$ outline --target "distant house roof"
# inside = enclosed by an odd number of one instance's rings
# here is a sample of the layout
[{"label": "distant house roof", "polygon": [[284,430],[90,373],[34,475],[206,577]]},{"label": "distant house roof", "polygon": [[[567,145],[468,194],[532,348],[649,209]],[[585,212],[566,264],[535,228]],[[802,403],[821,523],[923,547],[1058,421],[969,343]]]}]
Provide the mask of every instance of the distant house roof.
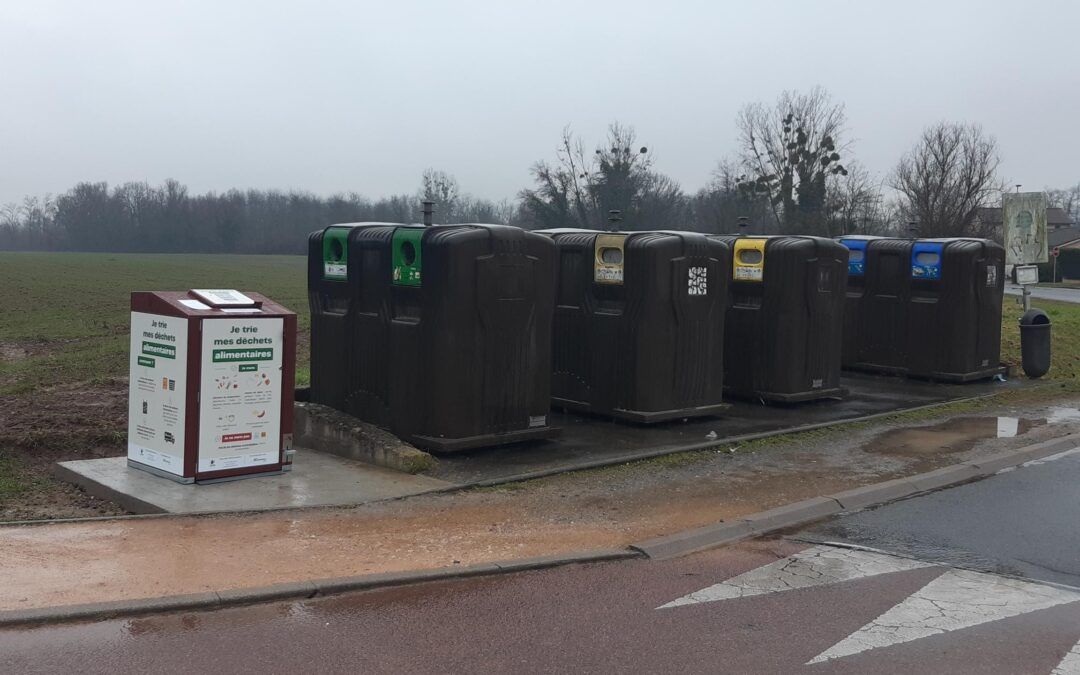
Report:
[{"label": "distant house roof", "polygon": [[[1072,222],[1063,208],[1055,207],[1048,207],[1046,212],[1048,228],[1058,228],[1071,226]],[[999,207],[979,207],[977,213],[977,218],[983,223],[990,225],[999,226],[1003,223],[1002,214],[1002,209]]]},{"label": "distant house roof", "polygon": [[1047,238],[1049,247],[1051,248],[1061,246],[1080,240],[1080,226],[1071,226],[1069,227],[1064,227],[1049,230]]}]

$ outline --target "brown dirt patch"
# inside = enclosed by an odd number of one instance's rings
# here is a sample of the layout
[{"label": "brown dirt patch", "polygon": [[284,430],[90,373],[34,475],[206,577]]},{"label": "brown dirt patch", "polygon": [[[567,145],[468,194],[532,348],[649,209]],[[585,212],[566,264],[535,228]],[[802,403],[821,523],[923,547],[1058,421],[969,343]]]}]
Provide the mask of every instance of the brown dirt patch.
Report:
[{"label": "brown dirt patch", "polygon": [[127,398],[126,381],[112,380],[102,385],[73,384],[37,390],[29,394],[0,397],[0,460],[7,460],[2,466],[13,475],[5,476],[17,486],[10,494],[0,497],[0,520],[31,520],[123,514],[123,510],[111,503],[92,497],[76,487],[53,478],[51,472],[55,461],[115,456],[124,454]]}]

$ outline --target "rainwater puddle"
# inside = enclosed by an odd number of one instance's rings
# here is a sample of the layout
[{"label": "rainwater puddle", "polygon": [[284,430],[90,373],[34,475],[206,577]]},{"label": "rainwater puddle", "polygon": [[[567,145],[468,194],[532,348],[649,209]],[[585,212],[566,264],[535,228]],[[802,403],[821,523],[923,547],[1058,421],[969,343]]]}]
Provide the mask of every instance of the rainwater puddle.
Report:
[{"label": "rainwater puddle", "polygon": [[[1049,423],[1049,418],[1033,419],[1010,417],[958,417],[935,425],[886,431],[880,434],[863,446],[864,451],[879,454],[914,457],[966,451],[982,440],[1022,436],[1032,429]],[[1069,419],[1080,420],[1080,411],[1076,417]],[[1067,420],[1057,418],[1054,423]]]}]

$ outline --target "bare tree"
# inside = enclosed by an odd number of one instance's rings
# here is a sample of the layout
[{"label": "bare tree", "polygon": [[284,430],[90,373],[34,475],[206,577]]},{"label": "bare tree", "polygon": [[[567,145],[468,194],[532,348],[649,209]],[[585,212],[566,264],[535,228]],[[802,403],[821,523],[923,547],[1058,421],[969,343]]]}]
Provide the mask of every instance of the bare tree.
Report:
[{"label": "bare tree", "polygon": [[1074,225],[1080,223],[1080,183],[1069,188],[1063,189],[1046,189],[1049,205],[1063,209]]},{"label": "bare tree", "polygon": [[993,236],[992,232],[977,231],[976,209],[997,202],[1003,185],[996,175],[1000,160],[995,138],[984,133],[979,125],[942,122],[926,128],[917,144],[901,159],[892,176],[891,185],[901,194],[901,206],[907,217],[917,223],[917,234],[923,237],[964,236]]},{"label": "bare tree", "polygon": [[843,105],[833,102],[825,89],[816,87],[808,92],[784,91],[772,107],[759,102],[747,105],[740,112],[737,119],[741,150],[740,158],[747,173],[740,182],[744,190],[768,197],[775,219],[785,232],[827,233],[827,178],[846,175],[847,171],[840,162],[841,154],[848,149],[842,138],[846,121]]},{"label": "bare tree", "polygon": [[429,200],[436,203],[435,221],[440,223],[455,222],[460,199],[462,195],[456,178],[447,172],[428,168],[422,174],[421,185],[419,195],[420,201]]},{"label": "bare tree", "polygon": [[536,187],[520,192],[523,222],[534,227],[576,227],[597,229],[606,227],[609,210],[622,211],[625,228],[671,229],[688,225],[688,203],[676,181],[653,170],[653,155],[647,147],[638,147],[634,128],[616,123],[609,127],[607,139],[591,153],[586,150],[584,142],[574,137],[569,128],[564,129],[554,165],[540,160],[531,168]]},{"label": "bare tree", "polygon": [[881,180],[875,177],[863,166],[856,162],[848,163],[846,174],[830,175],[827,181],[827,206],[826,213],[829,236],[838,236],[850,234],[884,234],[888,229],[888,215],[881,190],[882,184]]}]

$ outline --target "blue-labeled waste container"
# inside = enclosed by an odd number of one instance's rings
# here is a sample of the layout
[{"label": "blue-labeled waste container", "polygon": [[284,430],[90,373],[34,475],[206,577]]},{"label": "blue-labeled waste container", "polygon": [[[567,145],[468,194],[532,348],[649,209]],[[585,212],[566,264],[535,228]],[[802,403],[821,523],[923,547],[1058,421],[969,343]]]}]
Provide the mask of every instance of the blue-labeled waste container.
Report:
[{"label": "blue-labeled waste container", "polygon": [[990,240],[970,238],[916,239],[910,249],[910,290],[902,323],[906,325],[906,353],[902,357],[909,376],[945,381],[960,382],[989,378],[1004,371],[1000,364],[1000,339],[1005,257],[1004,247]]}]

